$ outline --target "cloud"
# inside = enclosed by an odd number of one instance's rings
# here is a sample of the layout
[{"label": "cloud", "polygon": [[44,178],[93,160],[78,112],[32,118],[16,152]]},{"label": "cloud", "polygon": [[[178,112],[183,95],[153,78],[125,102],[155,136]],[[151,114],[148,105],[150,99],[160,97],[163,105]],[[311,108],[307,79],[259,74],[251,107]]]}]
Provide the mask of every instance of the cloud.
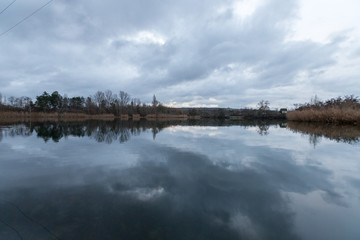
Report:
[{"label": "cloud", "polygon": [[[45,90],[63,93],[88,96],[99,90],[112,89],[113,91],[124,90],[148,102],[154,93],[160,93],[159,100],[166,104],[170,103],[200,105],[213,103],[204,101],[198,102],[197,99],[219,99],[221,107],[255,104],[262,95],[253,96],[248,94],[251,89],[266,90],[266,94],[274,105],[281,105],[287,96],[271,94],[274,88],[286,87],[297,100],[303,100],[304,96],[291,89],[304,88],[307,99],[318,88],[317,82],[329,81],[325,76],[329,68],[342,69],[336,56],[342,49],[342,44],[350,38],[335,39],[324,43],[308,40],[291,40],[290,36],[294,31],[295,22],[299,20],[299,11],[302,1],[290,1],[278,0],[250,2],[246,0],[240,1],[229,0],[220,2],[212,0],[174,2],[153,0],[149,1],[109,0],[105,2],[87,1],[55,1],[50,5],[0,39],[2,52],[0,73],[1,92],[5,95],[28,95],[33,97]],[[0,17],[7,21],[1,21],[0,29],[5,29],[18,20],[18,16],[25,16],[44,2],[39,0],[31,3],[16,3]],[[350,82],[335,90],[345,94],[359,74],[356,70],[348,78]],[[311,78],[305,83],[297,82],[298,75],[304,73],[310,74],[318,73],[317,78]],[[324,89],[324,95],[330,95],[336,88]]]},{"label": "cloud", "polygon": [[[317,226],[333,224],[333,218],[327,223],[329,207],[334,211],[347,206],[352,200],[359,184],[354,172],[351,177],[338,170],[336,159],[343,159],[343,145],[329,146],[330,152],[320,146],[316,152],[309,146],[298,150],[304,141],[275,127],[270,128],[271,137],[260,137],[255,131],[255,127],[246,128],[205,126],[201,127],[178,126],[164,131],[153,141],[147,128],[155,125],[144,126],[137,134],[133,125],[105,123],[99,124],[31,124],[31,129],[22,124],[0,130],[4,137],[0,145],[2,156],[0,167],[4,170],[0,177],[0,210],[9,226],[14,226],[22,234],[39,239],[50,237],[38,223],[45,223],[48,230],[63,238],[71,239],[112,238],[138,239],[159,238],[187,238],[194,235],[198,239],[300,239],[303,235],[312,234],[311,230],[301,228],[301,224],[309,222],[309,217],[301,220],[302,214],[319,206]],[[136,135],[124,145],[120,145],[118,136],[122,132]],[[5,227],[0,230],[0,238],[10,239],[15,234]],[[57,142],[45,142],[39,138],[48,136],[57,136]],[[341,211],[339,219],[345,218],[350,221],[347,212]],[[37,221],[32,221],[19,211],[17,207]],[[356,152],[353,146],[349,146],[351,157]],[[344,181],[353,185],[350,190],[344,185]],[[311,201],[311,206],[301,209]],[[95,142],[105,141],[109,144]]]},{"label": "cloud", "polygon": [[[51,168],[47,174],[36,175],[26,187],[7,189],[6,201],[0,203],[1,210],[8,215],[7,222],[16,226],[20,232],[30,232],[40,237],[47,233],[30,231],[38,226],[33,223],[28,223],[26,219],[17,217],[17,210],[11,206],[20,206],[24,212],[29,212],[28,206],[32,206],[31,216],[38,221],[47,223],[47,227],[63,237],[76,238],[101,234],[101,229],[106,229],[107,234],[112,237],[138,237],[145,240],[150,233],[173,237],[196,235],[198,238],[215,239],[224,238],[229,239],[248,238],[255,234],[259,239],[263,236],[273,236],[277,238],[298,239],[292,229],[293,217],[279,191],[273,189],[260,174],[250,168],[239,172],[233,172],[213,164],[204,156],[169,148],[160,147],[152,150],[154,154],[150,154],[144,149],[141,163],[128,169],[111,171],[98,167],[83,169],[80,175],[74,166],[60,169]],[[158,154],[162,155],[164,162],[160,164],[157,160]],[[6,234],[5,228],[0,234]],[[248,227],[244,228],[244,220]],[[98,227],[91,227],[94,223]],[[47,218],[48,214],[53,217]],[[32,187],[36,185],[37,190]],[[66,180],[62,176],[66,176]]]},{"label": "cloud", "polygon": [[[89,166],[85,168],[75,164],[59,166],[60,162],[34,156],[25,162],[15,160],[2,161],[2,167],[8,169],[20,168],[24,171],[21,178],[17,177],[1,188],[2,197],[0,208],[7,217],[6,222],[16,227],[22,233],[33,234],[38,238],[44,238],[48,233],[44,231],[33,231],[38,228],[36,222],[30,222],[13,206],[17,206],[25,213],[31,213],[31,217],[42,223],[46,222],[47,228],[63,238],[83,238],[87,236],[100,236],[105,231],[108,237],[147,239],[149,234],[155,234],[159,237],[177,237],[196,236],[200,239],[217,239],[221,238],[232,239],[260,239],[272,237],[278,239],[300,239],[294,231],[294,214],[290,208],[288,200],[281,192],[294,192],[303,194],[318,190],[334,188],[328,180],[330,173],[314,166],[295,166],[287,153],[263,147],[256,147],[256,151],[250,147],[238,153],[248,156],[252,155],[261,164],[242,165],[241,169],[230,169],[227,164],[215,164],[205,155],[147,142],[139,142],[141,147],[137,148],[138,162],[123,168],[113,168],[109,166]],[[324,196],[330,202],[339,198],[339,194],[335,193]],[[0,232],[0,236],[10,235],[5,228]],[[2,180],[11,178],[12,173],[2,176]],[[54,152],[55,157],[62,149],[58,142],[59,149]],[[2,144],[1,148],[6,151],[10,146]],[[37,167],[32,163],[38,159]]]}]

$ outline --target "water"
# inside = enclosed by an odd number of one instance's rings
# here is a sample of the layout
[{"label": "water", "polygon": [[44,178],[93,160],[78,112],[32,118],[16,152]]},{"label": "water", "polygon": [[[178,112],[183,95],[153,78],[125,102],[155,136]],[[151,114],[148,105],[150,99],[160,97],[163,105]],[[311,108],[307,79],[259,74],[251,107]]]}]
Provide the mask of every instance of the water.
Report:
[{"label": "water", "polygon": [[82,123],[31,123],[2,126],[0,132],[0,239],[235,239],[327,239],[360,239],[360,181],[359,136],[356,127],[342,130],[334,136],[321,132],[317,126],[287,126],[282,123],[257,125],[253,123],[204,122],[199,124],[187,123],[176,123],[86,122]]}]

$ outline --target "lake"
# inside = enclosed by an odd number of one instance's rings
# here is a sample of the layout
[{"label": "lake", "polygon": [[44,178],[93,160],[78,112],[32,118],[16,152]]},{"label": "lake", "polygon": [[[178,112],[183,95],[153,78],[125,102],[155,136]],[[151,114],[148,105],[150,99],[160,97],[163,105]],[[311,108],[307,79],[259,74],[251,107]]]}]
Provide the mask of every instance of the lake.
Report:
[{"label": "lake", "polygon": [[88,121],[77,123],[24,123],[1,125],[0,130],[0,239],[198,239],[303,239],[332,240],[339,239],[360,240],[360,158],[359,127],[337,127],[279,123],[219,122],[211,121],[189,122],[172,122]]}]

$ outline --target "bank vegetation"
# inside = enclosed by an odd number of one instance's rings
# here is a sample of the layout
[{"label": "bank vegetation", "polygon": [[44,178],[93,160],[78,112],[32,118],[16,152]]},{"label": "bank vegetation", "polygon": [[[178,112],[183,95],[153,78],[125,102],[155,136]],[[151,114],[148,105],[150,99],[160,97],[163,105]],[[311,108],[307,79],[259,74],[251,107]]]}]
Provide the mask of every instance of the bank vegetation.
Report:
[{"label": "bank vegetation", "polygon": [[70,97],[60,94],[56,91],[50,94],[46,92],[36,97],[35,101],[28,97],[2,97],[0,92],[0,121],[4,121],[39,120],[77,120],[100,119],[108,120],[109,119],[119,118],[123,120],[133,119],[134,120],[140,120],[140,118],[154,119],[161,118],[161,119],[168,118],[184,118],[184,112],[178,109],[164,106],[157,100],[155,94],[151,103],[147,104],[142,102],[137,98],[132,98],[127,92],[119,91],[117,95],[110,90],[103,91],[98,91],[93,95],[86,98],[81,96]]},{"label": "bank vegetation", "polygon": [[315,97],[310,103],[302,104],[297,104],[296,109],[287,113],[287,119],[291,121],[312,122],[330,123],[337,124],[356,124],[360,122],[360,102],[358,97],[350,96],[340,97],[331,99],[326,101],[320,101]]}]

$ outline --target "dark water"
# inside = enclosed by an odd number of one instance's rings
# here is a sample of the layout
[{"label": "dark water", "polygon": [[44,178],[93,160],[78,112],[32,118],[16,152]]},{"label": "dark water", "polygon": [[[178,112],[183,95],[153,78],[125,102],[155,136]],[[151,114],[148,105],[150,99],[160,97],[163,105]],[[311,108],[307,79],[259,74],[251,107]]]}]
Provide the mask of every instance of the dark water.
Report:
[{"label": "dark water", "polygon": [[[0,239],[214,239],[311,239],[324,240],[339,239],[360,240],[360,149],[358,128],[342,130],[333,137],[316,126],[287,126],[280,124],[229,123],[225,122],[177,123],[86,122],[82,123],[40,123],[10,125],[0,127]],[[332,128],[330,133],[337,132]]]}]

